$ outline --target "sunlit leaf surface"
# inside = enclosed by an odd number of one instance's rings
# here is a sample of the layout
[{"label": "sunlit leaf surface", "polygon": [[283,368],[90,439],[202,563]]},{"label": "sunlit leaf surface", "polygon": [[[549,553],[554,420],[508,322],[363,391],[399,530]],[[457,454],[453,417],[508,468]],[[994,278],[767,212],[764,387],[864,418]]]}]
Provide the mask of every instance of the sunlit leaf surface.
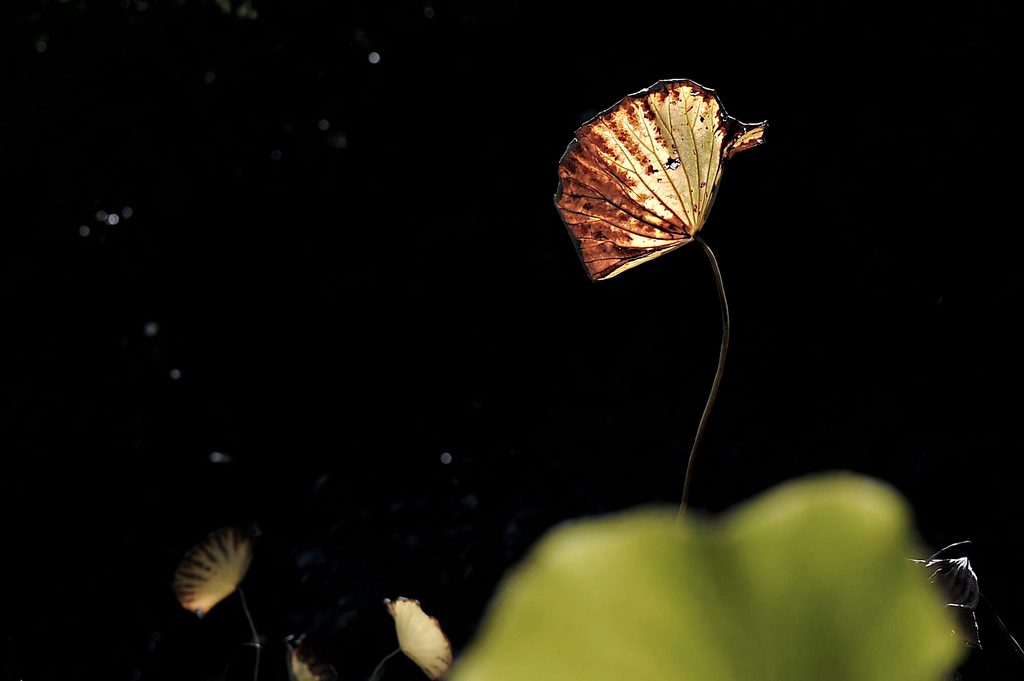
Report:
[{"label": "sunlit leaf surface", "polygon": [[429,616],[422,609],[419,602],[405,598],[400,598],[396,601],[384,600],[389,612],[395,620],[400,649],[411,659],[432,679],[438,679],[445,676],[452,662],[452,653],[450,644],[443,632],[437,619]]},{"label": "sunlit leaf surface", "polygon": [[726,515],[719,522],[675,526],[675,509],[638,511],[573,524],[550,532],[501,587],[478,638],[453,671],[453,681],[608,681],[626,679],[650,681],[936,681],[955,664],[964,649],[950,635],[952,623],[938,590],[908,557],[921,554],[912,539],[908,509],[893,490],[869,479],[848,474],[801,480],[776,489]]},{"label": "sunlit leaf surface", "polygon": [[714,91],[687,80],[667,80],[629,96],[581,127],[560,161],[560,185],[554,200],[592,280],[605,279],[690,242],[703,225],[718,190],[724,161],[739,151],[763,143],[766,124],[744,124],[727,115]]},{"label": "sunlit leaf surface", "polygon": [[252,541],[235,528],[224,528],[210,534],[198,545],[189,551],[183,559],[174,576],[172,587],[181,605],[202,618],[212,607],[232,593],[245,576],[252,559]]}]

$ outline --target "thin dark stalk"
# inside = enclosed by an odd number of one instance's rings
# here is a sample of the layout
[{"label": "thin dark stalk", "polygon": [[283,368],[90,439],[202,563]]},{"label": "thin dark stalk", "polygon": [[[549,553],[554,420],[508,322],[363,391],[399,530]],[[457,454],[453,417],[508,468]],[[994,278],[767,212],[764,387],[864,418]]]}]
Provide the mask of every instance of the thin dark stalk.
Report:
[{"label": "thin dark stalk", "polygon": [[1024,650],[1007,628],[1000,618],[991,604],[985,596],[979,592],[981,599],[985,602],[1001,631],[1014,648],[1020,658],[1024,661]]},{"label": "thin dark stalk", "polygon": [[688,461],[682,498],[677,517],[677,524],[683,522],[690,491],[697,451],[701,442],[708,418],[719,388],[722,376],[729,342],[730,324],[728,305],[721,274],[717,261],[712,251],[699,235],[695,235],[695,241],[700,244],[708,257],[715,275],[721,305],[723,325],[722,339],[717,370],[712,388],[701,418]]},{"label": "thin dark stalk", "polygon": [[[223,681],[227,678],[227,674],[237,655],[241,647],[235,649],[224,668],[224,669],[220,678]],[[242,645],[248,645],[247,643]]]},{"label": "thin dark stalk", "polygon": [[385,663],[388,660],[400,652],[401,652],[401,646],[384,657],[378,664],[371,675],[369,681],[375,681],[376,677],[378,673]]},{"label": "thin dark stalk", "polygon": [[246,602],[242,588],[238,585],[237,590],[240,596],[243,608],[252,632],[253,638],[253,644],[256,650],[256,655],[254,671],[254,681],[257,681],[261,650],[261,646],[257,632]]}]

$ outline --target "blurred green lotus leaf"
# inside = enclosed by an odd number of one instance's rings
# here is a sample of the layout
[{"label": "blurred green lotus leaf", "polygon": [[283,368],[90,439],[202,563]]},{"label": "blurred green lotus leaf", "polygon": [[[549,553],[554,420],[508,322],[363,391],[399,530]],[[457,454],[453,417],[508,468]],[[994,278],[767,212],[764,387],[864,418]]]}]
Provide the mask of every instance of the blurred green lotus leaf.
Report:
[{"label": "blurred green lotus leaf", "polygon": [[908,557],[923,554],[914,541],[909,510],[897,493],[880,482],[847,473],[797,480],[774,489],[716,520],[675,526],[675,509],[651,509],[577,522],[551,531],[501,586],[476,641],[453,670],[453,681],[775,681],[936,681],[956,665],[963,649],[950,634],[953,624],[938,590]]}]

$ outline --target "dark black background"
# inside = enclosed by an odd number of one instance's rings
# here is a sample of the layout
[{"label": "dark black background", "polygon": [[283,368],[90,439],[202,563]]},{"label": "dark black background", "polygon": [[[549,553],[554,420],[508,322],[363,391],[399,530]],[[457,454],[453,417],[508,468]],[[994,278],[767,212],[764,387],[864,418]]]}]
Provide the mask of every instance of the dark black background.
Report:
[{"label": "dark black background", "polygon": [[[1024,634],[1019,456],[1021,305],[1017,76],[1009,16],[975,2],[949,13],[862,4],[674,3],[612,7],[440,1],[373,3],[256,3],[256,20],[226,14],[213,2],[14,1],[3,3],[0,74],[4,224],[2,247],[2,413],[7,562],[8,678],[217,678],[249,632],[234,596],[201,621],[179,607],[168,585],[182,554],[208,531],[228,524],[261,531],[245,594],[267,645],[261,679],[284,679],[282,637],[306,630],[345,678],[365,678],[396,640],[382,597],[414,596],[443,623],[457,653],[467,645],[498,579],[545,529],[566,519],[654,502],[679,503],[685,459],[714,371],[721,329],[713,276],[701,249],[691,246],[599,285],[589,283],[552,204],[558,159],[583,120],[661,78],[691,78],[718,91],[729,113],[744,121],[770,121],[766,145],[730,160],[714,212],[702,233],[720,261],[734,317],[729,360],[697,468],[692,505],[715,514],[785,479],[815,471],[846,468],[886,479],[908,497],[927,546],[969,539],[983,590],[1018,636]],[[1019,679],[1024,666],[982,614],[983,652],[973,654],[964,679]],[[396,658],[384,670],[393,679],[423,678],[410,661]],[[248,678],[252,653],[242,648],[227,677]]]}]

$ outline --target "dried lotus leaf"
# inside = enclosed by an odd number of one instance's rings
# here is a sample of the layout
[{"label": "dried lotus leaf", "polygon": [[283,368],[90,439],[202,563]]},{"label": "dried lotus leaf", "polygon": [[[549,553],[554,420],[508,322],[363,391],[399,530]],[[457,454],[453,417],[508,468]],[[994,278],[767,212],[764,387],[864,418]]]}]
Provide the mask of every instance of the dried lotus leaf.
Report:
[{"label": "dried lotus leaf", "polygon": [[337,681],[337,673],[334,667],[321,661],[315,650],[305,641],[305,634],[297,636],[290,636],[286,639],[287,657],[287,670],[290,681]]},{"label": "dried lotus leaf", "polygon": [[235,591],[247,572],[252,559],[252,540],[235,528],[224,528],[210,534],[199,544],[186,554],[176,572],[172,583],[172,587],[179,601],[184,608],[202,617],[215,605]]},{"label": "dried lotus leaf", "polygon": [[704,224],[718,191],[724,161],[739,151],[762,144],[767,123],[745,124],[727,115],[715,91],[688,80],[664,80],[625,98],[580,127],[559,164],[560,184],[554,201],[592,281],[602,280],[691,242]]},{"label": "dried lotus leaf", "polygon": [[437,619],[429,616],[424,612],[418,601],[400,597],[396,602],[385,598],[385,604],[395,620],[397,634],[401,651],[412,660],[432,679],[440,679],[446,675],[453,659],[450,643],[444,634]]}]

